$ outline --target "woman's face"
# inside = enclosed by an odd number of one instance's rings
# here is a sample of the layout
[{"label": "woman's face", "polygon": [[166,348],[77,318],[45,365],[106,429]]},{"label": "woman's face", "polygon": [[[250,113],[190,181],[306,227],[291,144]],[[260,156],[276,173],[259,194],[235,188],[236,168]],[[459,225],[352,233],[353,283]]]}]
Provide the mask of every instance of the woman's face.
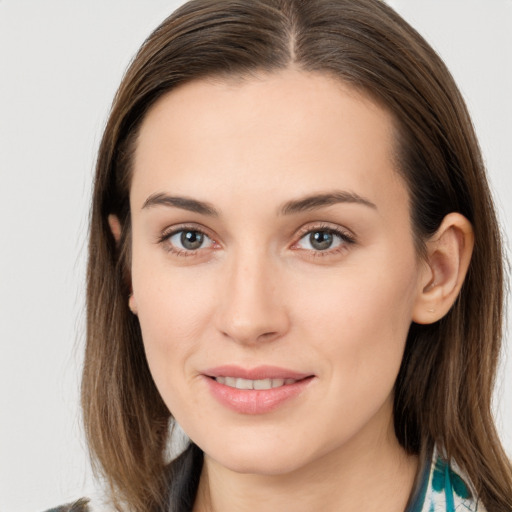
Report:
[{"label": "woman's face", "polygon": [[289,70],[242,80],[199,81],[182,86],[159,100],[144,120],[137,143],[130,199],[133,229],[132,264],[133,296],[130,302],[140,321],[146,354],[154,381],[170,411],[188,434],[212,461],[237,471],[265,474],[285,473],[335,454],[392,439],[392,395],[417,297],[424,285],[425,267],[415,254],[407,192],[393,161],[394,133],[391,115],[364,96],[326,76]]}]

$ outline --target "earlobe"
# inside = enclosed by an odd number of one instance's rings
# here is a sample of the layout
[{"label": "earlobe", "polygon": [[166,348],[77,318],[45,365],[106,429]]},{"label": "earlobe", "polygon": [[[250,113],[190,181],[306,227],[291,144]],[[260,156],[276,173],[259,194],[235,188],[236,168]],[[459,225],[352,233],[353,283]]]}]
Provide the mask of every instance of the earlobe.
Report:
[{"label": "earlobe", "polygon": [[470,262],[474,244],[474,237],[472,225],[464,216],[458,213],[450,213],[443,220],[438,230],[426,243],[427,255],[426,265],[423,273],[423,277],[413,312],[413,321],[420,324],[428,324],[436,322],[447,314],[458,296],[466,275]]},{"label": "earlobe", "polygon": [[135,315],[139,314],[138,313],[138,310],[133,293],[132,292],[129,296],[128,303],[130,311]]},{"label": "earlobe", "polygon": [[121,236],[121,225],[119,219],[116,215],[112,214],[108,215],[108,223],[113,236],[117,244],[118,243],[119,243]]}]

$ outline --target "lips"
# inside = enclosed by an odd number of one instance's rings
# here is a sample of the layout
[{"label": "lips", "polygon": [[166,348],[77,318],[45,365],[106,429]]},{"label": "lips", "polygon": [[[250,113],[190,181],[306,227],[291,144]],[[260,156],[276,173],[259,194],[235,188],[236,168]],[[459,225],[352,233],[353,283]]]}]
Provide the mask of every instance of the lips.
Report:
[{"label": "lips", "polygon": [[262,366],[251,369],[246,369],[236,366],[228,365],[210,369],[204,372],[204,376],[210,391],[220,404],[242,414],[264,414],[272,411],[289,400],[301,394],[314,379],[314,375],[292,371],[287,369],[271,366]]},{"label": "lips", "polygon": [[312,375],[274,366],[261,366],[250,369],[248,369],[233,365],[225,365],[206,370],[204,374],[210,377],[231,377],[251,380],[274,379],[287,379],[300,380]]}]

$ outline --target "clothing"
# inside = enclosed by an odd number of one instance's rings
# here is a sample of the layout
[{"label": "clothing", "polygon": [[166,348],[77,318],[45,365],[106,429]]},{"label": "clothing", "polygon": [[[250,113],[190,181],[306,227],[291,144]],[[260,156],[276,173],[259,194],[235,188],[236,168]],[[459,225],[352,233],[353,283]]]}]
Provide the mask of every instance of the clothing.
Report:
[{"label": "clothing", "polygon": [[[440,456],[438,450],[434,449],[432,456],[421,470],[417,487],[412,496],[408,506],[404,512],[486,512],[485,506],[475,497],[468,481],[464,479],[461,472],[454,464],[450,465]],[[97,512],[98,509],[91,504],[87,505],[89,500],[83,499],[67,505],[51,509],[45,512]]]},{"label": "clothing", "polygon": [[463,478],[462,473],[454,464],[450,465],[439,455],[438,450],[434,449],[430,464],[425,465],[420,476],[419,484],[405,512],[486,512],[484,505],[475,496],[467,480]]},{"label": "clothing", "polygon": [[89,500],[84,498],[81,499],[67,505],[63,505],[58,507],[47,510],[46,512],[94,512],[88,507]]}]

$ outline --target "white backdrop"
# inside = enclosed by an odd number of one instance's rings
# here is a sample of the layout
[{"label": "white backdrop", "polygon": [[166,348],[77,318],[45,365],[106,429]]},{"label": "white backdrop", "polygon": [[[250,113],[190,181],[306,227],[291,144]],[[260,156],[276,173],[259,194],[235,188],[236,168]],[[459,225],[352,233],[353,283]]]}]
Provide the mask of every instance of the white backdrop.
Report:
[{"label": "white backdrop", "polygon": [[[112,96],[131,57],[150,31],[182,1],[160,0],[89,0],[85,2],[66,0],[0,0],[0,439],[0,512],[37,512],[83,495],[91,495],[94,489],[79,422],[78,402],[79,372],[83,342],[83,289],[88,206],[95,155]],[[436,48],[450,67],[468,102],[479,135],[507,238],[512,232],[512,0],[389,0]],[[507,450],[512,456],[512,355],[501,369],[496,406],[497,421]]]}]

